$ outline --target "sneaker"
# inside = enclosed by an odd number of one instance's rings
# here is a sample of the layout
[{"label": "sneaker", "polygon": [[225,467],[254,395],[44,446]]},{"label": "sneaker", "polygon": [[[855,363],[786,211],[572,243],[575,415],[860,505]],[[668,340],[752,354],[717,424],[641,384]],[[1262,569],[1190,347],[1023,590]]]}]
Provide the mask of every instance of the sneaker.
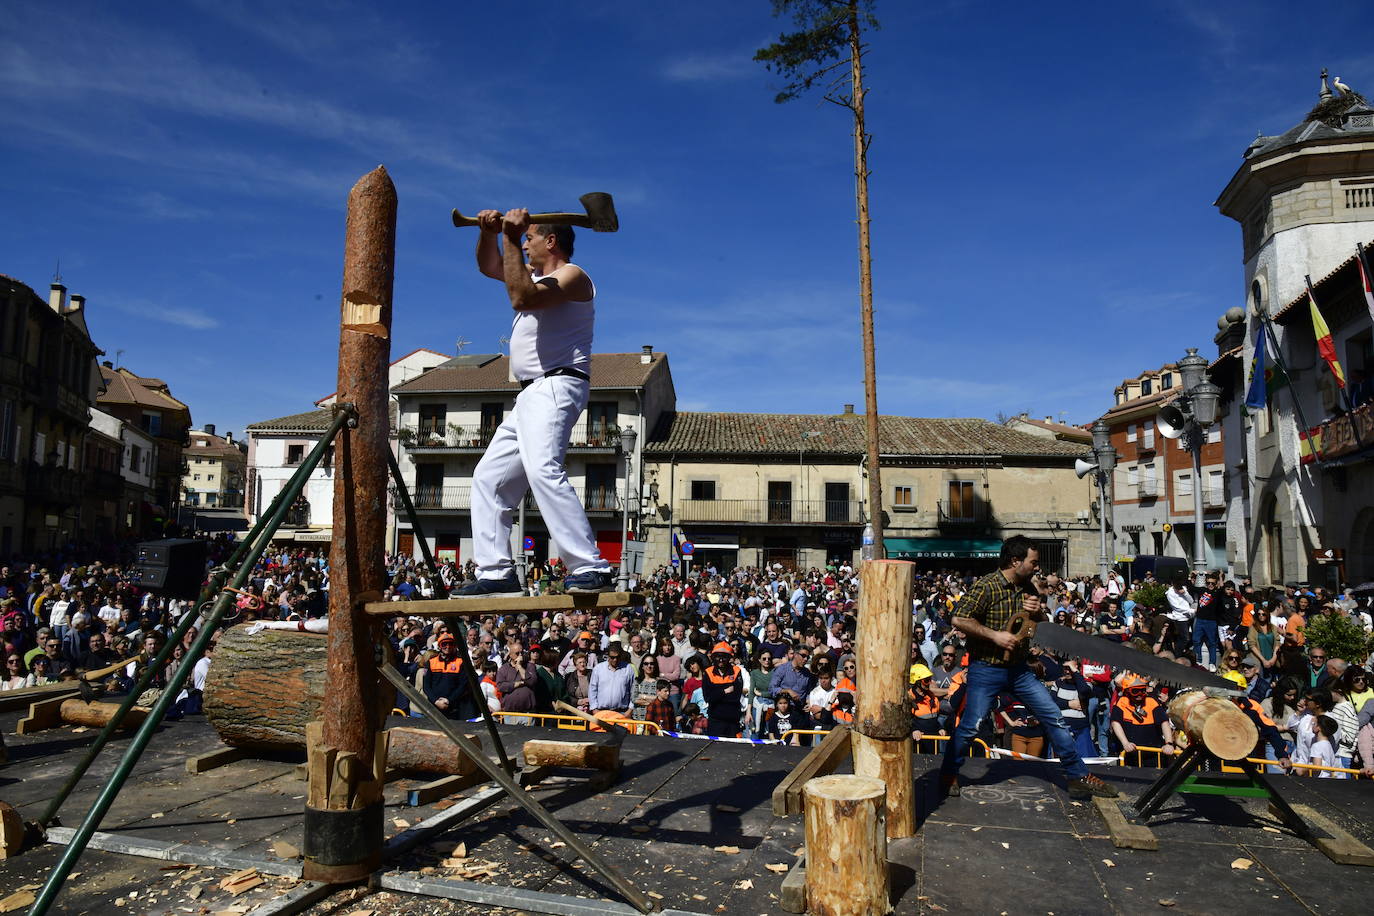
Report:
[{"label": "sneaker", "polygon": [[479,578],[471,582],[467,582],[450,592],[450,598],[520,597],[524,592],[514,572],[510,571],[502,578]]},{"label": "sneaker", "polygon": [[942,775],[940,782],[941,793],[943,797],[960,797],[960,786],[957,775]]},{"label": "sneaker", "polygon": [[614,588],[614,575],[609,571],[588,571],[565,577],[563,585],[566,591],[572,593],[600,593],[610,591]]},{"label": "sneaker", "polygon": [[1119,797],[1119,792],[1116,788],[1094,775],[1088,774],[1080,779],[1070,780],[1068,784],[1070,798],[1081,799],[1093,796],[1107,798],[1114,798]]}]

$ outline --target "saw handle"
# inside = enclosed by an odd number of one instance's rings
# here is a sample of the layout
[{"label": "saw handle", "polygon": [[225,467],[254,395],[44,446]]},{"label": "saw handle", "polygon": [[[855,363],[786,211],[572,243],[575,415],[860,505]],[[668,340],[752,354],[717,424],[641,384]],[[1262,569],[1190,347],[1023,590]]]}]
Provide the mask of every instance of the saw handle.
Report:
[{"label": "saw handle", "polygon": [[[1008,624],[1007,629],[1021,644],[1033,637],[1037,624],[1037,620],[1025,611],[1020,611],[1013,615]],[[1010,661],[1017,647],[1004,651],[1004,661]]]}]

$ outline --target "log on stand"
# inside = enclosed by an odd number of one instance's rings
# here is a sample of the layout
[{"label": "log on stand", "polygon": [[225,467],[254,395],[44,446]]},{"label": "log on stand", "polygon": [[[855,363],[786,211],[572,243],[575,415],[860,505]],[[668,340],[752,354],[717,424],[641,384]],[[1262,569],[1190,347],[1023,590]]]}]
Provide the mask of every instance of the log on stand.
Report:
[{"label": "log on stand", "polygon": [[542,739],[529,739],[522,748],[526,767],[568,767],[604,770],[618,769],[620,756],[620,743],[590,740],[573,741]]},{"label": "log on stand", "polygon": [[1170,719],[1180,731],[1187,735],[1191,744],[1199,745],[1212,755],[1222,760],[1238,760],[1247,757],[1254,749],[1260,737],[1254,722],[1229,700],[1221,697],[1211,697],[1200,691],[1188,691],[1174,698],[1167,707]]},{"label": "log on stand", "polygon": [[863,776],[833,775],[810,780],[805,787],[806,891],[807,911],[815,916],[869,916],[891,912],[889,893],[885,815],[886,787],[881,780]]},{"label": "log on stand", "polygon": [[858,661],[857,704],[852,740],[854,774],[876,778],[888,785],[886,826],[890,840],[915,834],[914,787],[912,765],[911,719],[908,700],[911,633],[912,629],[911,599],[915,565],[907,561],[873,560],[862,565],[856,655]]}]

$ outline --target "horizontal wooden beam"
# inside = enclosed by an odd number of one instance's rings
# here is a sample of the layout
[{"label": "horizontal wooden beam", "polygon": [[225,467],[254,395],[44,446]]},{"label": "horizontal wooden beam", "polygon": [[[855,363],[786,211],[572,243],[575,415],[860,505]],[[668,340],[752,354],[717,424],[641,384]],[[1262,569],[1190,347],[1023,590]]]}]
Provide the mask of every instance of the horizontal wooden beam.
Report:
[{"label": "horizontal wooden beam", "polygon": [[609,592],[589,594],[566,594],[535,597],[522,596],[504,597],[423,600],[403,602],[369,602],[364,605],[365,612],[370,615],[388,617],[400,614],[425,617],[480,616],[490,614],[506,615],[532,612],[610,609],[645,605],[645,594],[633,592]]}]

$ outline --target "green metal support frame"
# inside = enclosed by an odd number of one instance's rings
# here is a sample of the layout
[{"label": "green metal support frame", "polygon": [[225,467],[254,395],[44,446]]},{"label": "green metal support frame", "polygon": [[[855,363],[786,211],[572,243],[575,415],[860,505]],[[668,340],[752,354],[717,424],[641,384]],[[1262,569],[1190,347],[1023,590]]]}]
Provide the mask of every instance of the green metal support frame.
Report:
[{"label": "green metal support frame", "polygon": [[[461,632],[457,641],[470,690],[485,722],[503,769],[509,774],[514,774],[514,765],[508,758],[494,719],[484,697],[467,644],[467,624],[460,618],[455,618]],[[394,454],[388,448],[387,455],[389,468],[396,487],[396,491],[419,543],[423,559],[430,570],[436,591],[444,598],[449,598],[448,589],[444,584],[421,527],[414,505]]]},{"label": "green metal support frame", "polygon": [[[342,404],[321,438],[272,503],[268,514],[250,531],[227,565],[212,575],[212,586],[206,593],[218,592],[213,609],[180,665],[132,739],[115,770],[52,869],[27,916],[44,916],[142,755],[163,717],[207,648],[234,595],[224,589],[223,580],[233,571],[233,588],[242,589],[291,506],[339,431],[348,423],[356,423],[356,412],[351,404]],[[163,668],[172,650],[200,615],[189,611],[177,629],[178,638],[169,640],[148,667],[137,688],[127,698],[43,816],[51,818],[84,774],[153,676]],[[231,567],[236,560],[241,563],[236,570]]]}]

